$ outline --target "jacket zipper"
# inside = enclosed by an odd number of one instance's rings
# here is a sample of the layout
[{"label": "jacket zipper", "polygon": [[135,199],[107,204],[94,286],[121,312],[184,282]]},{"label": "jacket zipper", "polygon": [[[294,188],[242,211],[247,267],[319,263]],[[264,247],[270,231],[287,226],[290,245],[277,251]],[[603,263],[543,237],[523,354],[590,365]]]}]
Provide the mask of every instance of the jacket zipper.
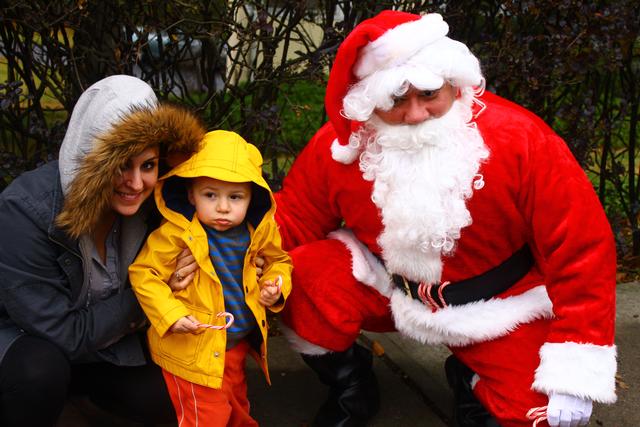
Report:
[{"label": "jacket zipper", "polygon": [[83,297],[86,297],[85,307],[89,307],[90,299],[90,286],[85,286],[85,276],[84,278],[85,270],[84,260],[82,257],[80,253],[79,253],[48,235],[48,240],[54,243],[75,256],[81,261],[82,270],[83,272],[82,283],[82,287],[78,295],[78,297],[74,305],[81,301]]}]

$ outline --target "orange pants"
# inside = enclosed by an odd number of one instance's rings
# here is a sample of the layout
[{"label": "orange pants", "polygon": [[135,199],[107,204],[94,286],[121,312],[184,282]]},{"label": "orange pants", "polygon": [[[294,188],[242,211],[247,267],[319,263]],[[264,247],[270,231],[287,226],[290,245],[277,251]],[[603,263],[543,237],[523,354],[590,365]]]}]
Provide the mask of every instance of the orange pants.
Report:
[{"label": "orange pants", "polygon": [[249,414],[250,406],[247,396],[247,386],[244,366],[249,347],[247,341],[243,341],[225,353],[225,365],[221,389],[215,389],[192,383],[163,370],[165,381],[176,412],[179,427],[195,427],[258,426],[258,424]]}]

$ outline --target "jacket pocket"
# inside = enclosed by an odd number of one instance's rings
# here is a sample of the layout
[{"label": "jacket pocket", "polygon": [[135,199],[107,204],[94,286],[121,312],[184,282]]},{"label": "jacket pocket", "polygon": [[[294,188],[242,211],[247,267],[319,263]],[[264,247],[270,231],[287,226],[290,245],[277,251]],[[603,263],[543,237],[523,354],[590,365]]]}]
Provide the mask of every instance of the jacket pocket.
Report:
[{"label": "jacket pocket", "polygon": [[[175,333],[170,333],[161,338],[155,334],[158,340],[157,347],[161,356],[164,358],[169,359],[186,366],[193,364],[196,360],[201,348],[204,344],[207,334],[201,331],[195,334],[189,333],[185,334]],[[187,306],[194,317],[201,323],[210,323],[213,316],[210,312],[191,306]]]}]

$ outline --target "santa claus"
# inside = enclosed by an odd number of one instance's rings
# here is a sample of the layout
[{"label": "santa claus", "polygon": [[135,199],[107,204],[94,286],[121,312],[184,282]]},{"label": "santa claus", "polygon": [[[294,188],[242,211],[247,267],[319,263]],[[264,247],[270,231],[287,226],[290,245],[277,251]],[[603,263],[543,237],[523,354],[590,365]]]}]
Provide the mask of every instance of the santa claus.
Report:
[{"label": "santa claus", "polygon": [[593,402],[615,402],[616,349],[614,343],[615,291],[615,250],[611,229],[590,183],[561,138],[531,112],[485,91],[479,63],[465,45],[447,37],[448,27],[439,14],[420,15],[386,11],[359,24],[340,46],[329,78],[325,102],[329,119],[298,157],[277,196],[277,222],[294,264],[294,286],[283,315],[288,340],[331,391],[316,417],[314,425],[329,426],[363,425],[377,411],[379,399],[369,351],[355,343],[361,330],[398,331],[426,344],[445,344],[453,351],[445,366],[457,402],[456,425],[464,426],[582,425],[589,419]]}]

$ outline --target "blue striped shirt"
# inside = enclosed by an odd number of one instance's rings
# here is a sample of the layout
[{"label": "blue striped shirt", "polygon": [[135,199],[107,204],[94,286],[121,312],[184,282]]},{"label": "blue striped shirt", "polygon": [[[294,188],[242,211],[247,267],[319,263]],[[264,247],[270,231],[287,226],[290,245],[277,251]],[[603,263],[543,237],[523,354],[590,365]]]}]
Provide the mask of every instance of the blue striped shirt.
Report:
[{"label": "blue striped shirt", "polygon": [[247,225],[244,223],[239,226],[223,231],[218,231],[212,228],[206,227],[210,255],[213,266],[222,284],[226,312],[233,314],[235,321],[227,331],[227,349],[231,348],[250,333],[256,326],[256,319],[245,301],[245,295],[243,287],[243,273],[244,261],[250,242],[250,235]]}]

